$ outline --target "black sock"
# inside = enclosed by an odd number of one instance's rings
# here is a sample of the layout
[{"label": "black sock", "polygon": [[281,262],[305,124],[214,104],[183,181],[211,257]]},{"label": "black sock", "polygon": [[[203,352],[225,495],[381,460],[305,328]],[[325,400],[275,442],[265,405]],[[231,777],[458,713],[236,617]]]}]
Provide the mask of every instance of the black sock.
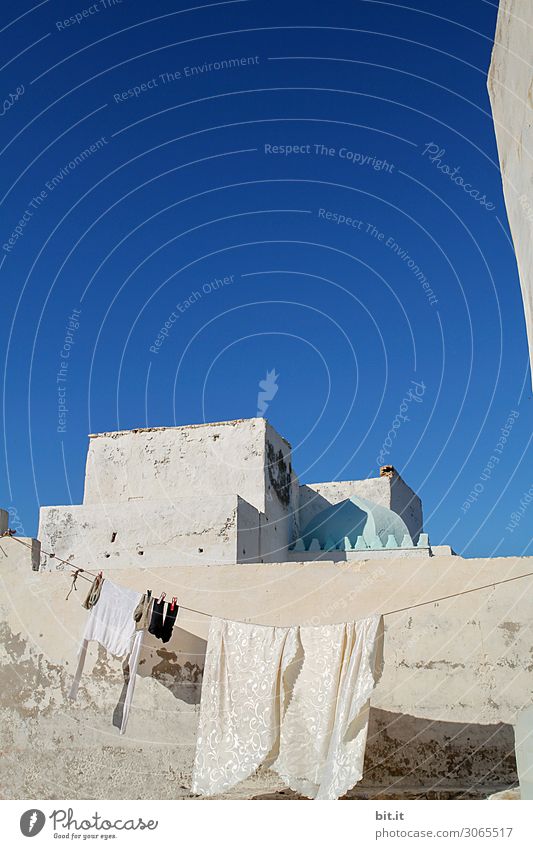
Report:
[{"label": "black sock", "polygon": [[148,631],[156,637],[161,638],[163,627],[164,600],[158,601],[154,600],[151,618]]},{"label": "black sock", "polygon": [[166,644],[171,638],[175,621],[179,610],[177,603],[174,603],[174,609],[171,611],[171,604],[169,602],[167,606],[166,616],[165,616],[160,635],[161,640]]}]

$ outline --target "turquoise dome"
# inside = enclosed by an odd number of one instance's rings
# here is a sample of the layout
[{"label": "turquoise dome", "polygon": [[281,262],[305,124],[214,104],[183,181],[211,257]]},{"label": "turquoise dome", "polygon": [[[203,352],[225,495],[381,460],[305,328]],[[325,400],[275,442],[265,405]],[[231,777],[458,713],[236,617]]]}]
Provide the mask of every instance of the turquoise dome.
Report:
[{"label": "turquoise dome", "polygon": [[357,495],[321,510],[306,526],[300,535],[307,550],[313,539],[318,540],[321,548],[343,547],[346,536],[350,542],[354,547],[360,535],[369,547],[374,547],[377,536],[384,547],[388,543],[390,535],[394,536],[397,545],[401,546],[405,536],[409,536],[408,528],[401,517],[393,511],[385,507],[358,496]]}]

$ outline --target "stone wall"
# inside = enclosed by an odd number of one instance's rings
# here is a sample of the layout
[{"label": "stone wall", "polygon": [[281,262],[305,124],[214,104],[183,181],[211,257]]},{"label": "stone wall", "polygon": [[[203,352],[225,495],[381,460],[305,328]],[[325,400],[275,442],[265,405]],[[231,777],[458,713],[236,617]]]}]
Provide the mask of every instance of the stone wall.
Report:
[{"label": "stone wall", "polygon": [[145,429],[98,434],[90,436],[85,479],[84,504],[102,504],[145,500],[179,502],[190,497],[238,494],[261,512],[265,512],[265,458],[266,420],[259,418],[217,423]]},{"label": "stone wall", "polygon": [[[73,563],[84,562],[90,570],[124,568],[135,568],[146,561],[154,567],[167,567],[182,563],[234,563],[258,559],[259,547],[259,515],[256,509],[235,494],[183,498],[179,502],[142,500],[112,504],[91,504],[40,508],[39,536],[43,550]],[[45,570],[65,570],[69,567],[43,553],[41,566]]]},{"label": "stone wall", "polygon": [[[253,560],[276,561],[286,558],[288,545],[297,538],[298,480],[292,469],[290,445],[262,417],[221,423],[165,428],[153,428],[92,435],[89,443],[83,505],[43,507],[40,512],[39,535],[45,551],[50,551],[66,560],[82,557],[95,568],[135,565],[139,557],[146,557],[156,566],[187,562],[233,563]],[[65,568],[43,555],[43,568]]]},{"label": "stone wall", "polygon": [[291,448],[288,442],[276,432],[267,421],[266,426],[265,457],[265,502],[264,515],[261,519],[261,546],[262,558],[264,562],[285,560],[287,553],[287,548],[298,536],[297,516],[299,500],[299,491],[298,480],[292,468]]},{"label": "stone wall", "polygon": [[[108,577],[133,588],[178,595],[182,605],[222,616],[273,624],[341,622],[374,613],[377,598],[385,615],[384,669],[372,700],[372,721],[364,781],[352,795],[380,796],[478,793],[482,797],[515,781],[511,726],[519,709],[533,700],[533,580],[529,578],[493,587],[491,582],[533,571],[533,558],[464,560],[458,556],[391,561],[250,564],[229,566],[195,565],[108,571]],[[87,614],[80,605],[87,583],[65,600],[70,581],[63,572],[33,572],[30,550],[7,538],[0,543],[3,590],[0,602],[2,649],[0,680],[0,743],[3,753],[0,780],[0,795],[5,798],[179,798],[188,795],[199,707],[201,679],[209,617],[181,610],[173,639],[167,646],[147,638],[127,734],[119,737],[118,728],[125,685],[121,663],[92,646],[77,703],[67,699],[78,644]],[[236,791],[247,797],[273,793],[278,786],[272,775],[263,773]],[[487,589],[391,615],[392,610],[487,584]]]}]

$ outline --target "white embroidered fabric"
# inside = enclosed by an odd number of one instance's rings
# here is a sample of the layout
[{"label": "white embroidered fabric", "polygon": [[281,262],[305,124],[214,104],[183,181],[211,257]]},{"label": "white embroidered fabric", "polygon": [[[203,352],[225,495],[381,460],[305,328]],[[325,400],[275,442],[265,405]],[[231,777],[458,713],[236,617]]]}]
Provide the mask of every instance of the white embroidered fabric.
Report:
[{"label": "white embroidered fabric", "polygon": [[383,617],[376,615],[355,623],[314,627],[277,628],[231,622],[213,618],[209,632],[192,789],[195,794],[212,795],[224,793],[249,776],[274,752],[277,756],[271,766],[292,789],[310,798],[337,799],[362,778],[367,732],[370,693],[375,685],[376,649]]},{"label": "white embroidered fabric", "polygon": [[69,696],[72,700],[76,698],[80,680],[86,656],[89,641],[94,640],[98,642],[110,653],[119,657],[129,654],[135,632],[135,622],[133,618],[133,613],[141,597],[140,592],[116,585],[105,579],[102,585],[99,598],[89,614],[80,648],[78,665]]},{"label": "white embroidered fabric", "polygon": [[268,628],[223,620],[213,617],[210,626],[203,681],[200,717],[192,785],[192,791],[197,794],[208,795],[222,794],[242,780],[252,775],[273,749],[278,736],[282,696],[280,680],[297,650],[297,634],[294,629],[280,628]]},{"label": "white embroidered fabric", "polygon": [[302,795],[319,800],[332,800],[341,797],[362,778],[368,725],[369,699],[375,684],[376,648],[381,616],[375,616],[355,623],[300,628],[300,637],[304,654],[304,661],[293,690],[291,699],[281,724],[279,756],[272,766],[289,787]]}]

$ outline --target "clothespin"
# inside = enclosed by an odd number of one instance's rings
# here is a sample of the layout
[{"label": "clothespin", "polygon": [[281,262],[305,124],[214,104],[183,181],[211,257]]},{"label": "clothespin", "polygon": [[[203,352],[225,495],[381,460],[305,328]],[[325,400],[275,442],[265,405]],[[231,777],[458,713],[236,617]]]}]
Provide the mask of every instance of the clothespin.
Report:
[{"label": "clothespin", "polygon": [[161,596],[160,597],[158,602],[159,604],[163,601],[166,596],[166,592],[162,592]]},{"label": "clothespin", "polygon": [[148,601],[151,598],[152,592],[150,589],[148,589],[146,594]]},{"label": "clothespin", "polygon": [[170,611],[173,612],[174,610],[174,608],[177,603],[177,597],[172,597],[172,601],[170,607]]}]

